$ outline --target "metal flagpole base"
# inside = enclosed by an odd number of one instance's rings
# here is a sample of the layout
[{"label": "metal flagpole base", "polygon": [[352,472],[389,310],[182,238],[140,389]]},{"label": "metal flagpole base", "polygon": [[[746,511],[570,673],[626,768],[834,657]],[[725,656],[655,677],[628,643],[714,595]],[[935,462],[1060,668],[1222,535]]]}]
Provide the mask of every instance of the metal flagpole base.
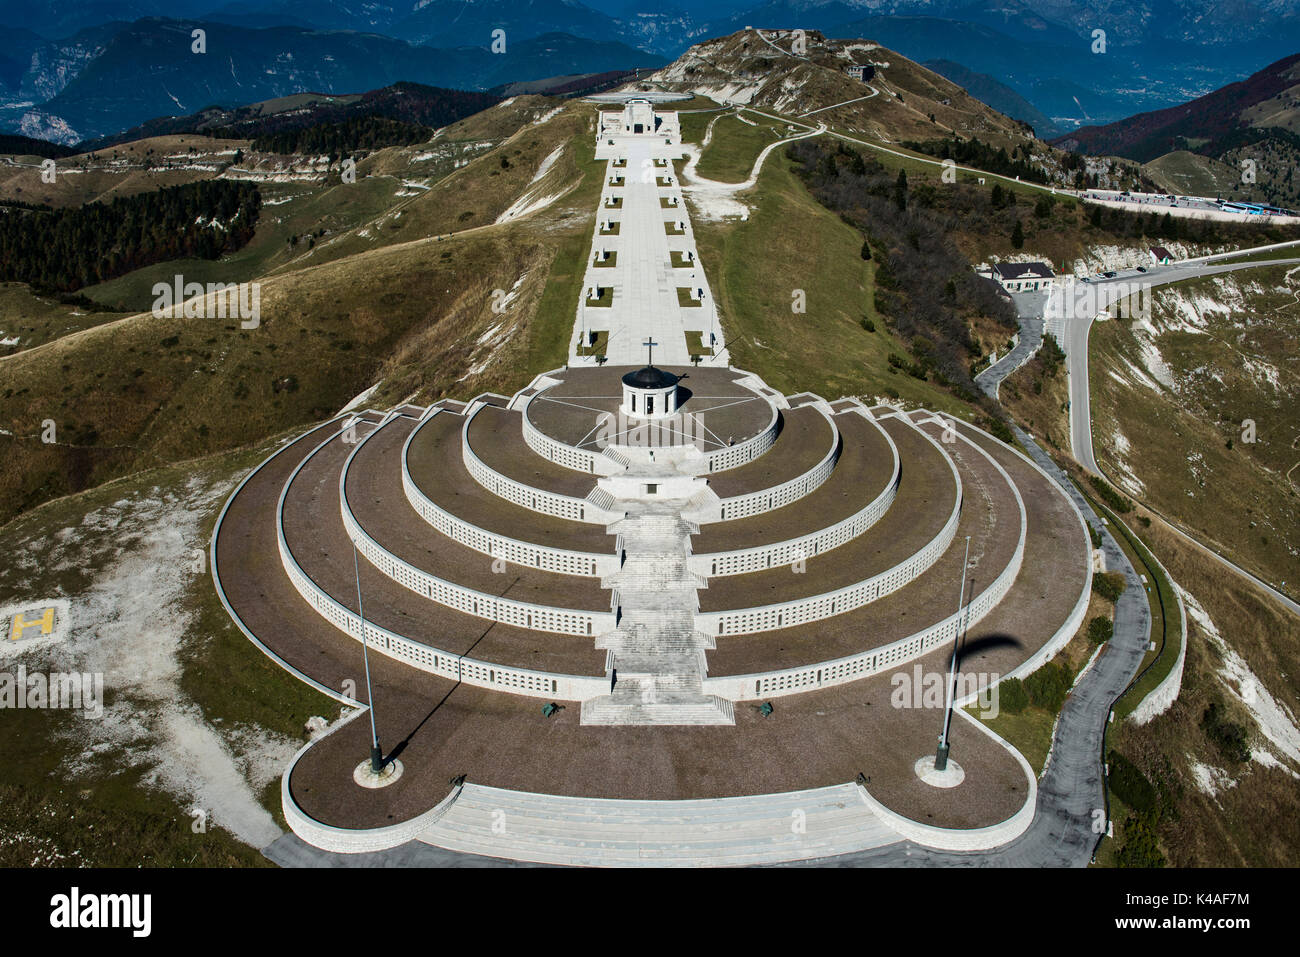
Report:
[{"label": "metal flagpole base", "polygon": [[355,783],[364,788],[373,789],[385,787],[397,781],[401,776],[404,769],[402,764],[399,760],[393,759],[383,763],[380,771],[376,772],[373,768],[373,763],[371,759],[367,759],[359,764],[354,771],[353,778]]},{"label": "metal flagpole base", "polygon": [[938,768],[936,757],[926,756],[917,761],[914,766],[914,771],[924,784],[934,787],[944,789],[956,787],[964,781],[965,772],[957,762],[952,760],[946,760],[944,768]]}]

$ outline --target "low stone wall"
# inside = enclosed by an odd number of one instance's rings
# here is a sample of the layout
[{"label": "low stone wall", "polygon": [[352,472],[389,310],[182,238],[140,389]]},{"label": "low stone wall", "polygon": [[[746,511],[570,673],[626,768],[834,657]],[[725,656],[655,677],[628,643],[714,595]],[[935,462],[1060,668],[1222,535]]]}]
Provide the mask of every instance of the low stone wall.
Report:
[{"label": "low stone wall", "polygon": [[[580,701],[606,693],[608,681],[605,677],[564,675],[501,666],[450,653],[394,633],[367,621],[364,625],[364,639],[372,649],[423,671],[469,684],[528,696]],[[281,493],[276,514],[278,547],[283,568],[297,591],[314,610],[340,630],[359,641],[363,641],[362,620],[312,581],[297,562],[288,546],[283,529],[283,506],[288,487],[307,462],[339,434],[335,434],[315,448],[294,470]],[[612,626],[614,614],[572,613],[600,621],[600,631]],[[584,630],[567,632],[579,634],[596,633]],[[468,595],[476,593],[453,586]]]},{"label": "low stone wall", "polygon": [[697,629],[713,635],[741,635],[774,630],[823,619],[851,611],[901,588],[932,566],[950,545],[959,523],[963,496],[961,478],[955,466],[934,440],[926,435],[950,467],[957,492],[952,510],[944,526],[928,543],[906,560],[870,578],[833,591],[796,600],[762,606],[697,615]]},{"label": "low stone wall", "polygon": [[854,681],[892,669],[954,639],[960,625],[966,627],[979,621],[997,605],[1012,587],[1021,568],[1027,535],[1027,515],[1022,496],[1003,468],[977,444],[958,433],[957,438],[972,446],[991,462],[1007,482],[1016,499],[1020,516],[1020,533],[1017,547],[1010,562],[990,585],[964,608],[926,629],[891,643],[852,655],[800,667],[741,675],[704,679],[704,692],[737,701],[776,697]]}]

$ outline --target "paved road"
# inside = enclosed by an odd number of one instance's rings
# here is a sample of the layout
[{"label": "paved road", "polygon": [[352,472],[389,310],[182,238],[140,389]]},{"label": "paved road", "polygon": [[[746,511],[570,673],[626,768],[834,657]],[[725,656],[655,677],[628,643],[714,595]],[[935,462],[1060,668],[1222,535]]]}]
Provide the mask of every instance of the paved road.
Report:
[{"label": "paved road", "polygon": [[1041,344],[1045,321],[1044,314],[1047,298],[1046,294],[1038,292],[1011,294],[1017,309],[1020,327],[1019,338],[1015,347],[997,362],[974,377],[974,384],[989,396],[997,400],[1001,382],[1037,352]]},{"label": "paved road", "polygon": [[[1091,432],[1088,339],[1095,312],[1079,314],[1047,320],[1047,328],[1061,327],[1061,344],[1067,355],[1067,370],[1069,374],[1070,430],[1071,447],[1075,458],[1084,469],[1098,475],[1103,473],[1095,458]],[[1154,287],[1185,280],[1261,266],[1300,264],[1300,257],[1210,266],[1202,260],[1189,260],[1190,265],[1175,264],[1167,267],[1153,267],[1144,274],[1126,271],[1109,280],[1101,280],[1087,284],[1098,289],[1098,302],[1101,307],[1130,294],[1135,281]],[[1214,559],[1230,571],[1259,588],[1294,614],[1300,615],[1300,604],[1222,556],[1158,515],[1165,526]],[[1278,244],[1258,248],[1265,250],[1278,248]],[[1243,250],[1237,255],[1248,254],[1253,250]]]},{"label": "paved road", "polygon": [[1128,270],[1119,273],[1113,278],[1073,284],[1076,294],[1088,290],[1095,296],[1086,310],[1077,305],[1067,308],[1061,308],[1062,297],[1068,295],[1069,286],[1061,285],[1054,293],[1048,308],[1047,331],[1055,333],[1066,354],[1069,378],[1071,447],[1075,458],[1085,469],[1101,475],[1094,457],[1091,432],[1088,366],[1088,337],[1095,315],[1113,303],[1132,294],[1136,285],[1152,288],[1158,286],[1260,266],[1300,264],[1300,257],[1267,261],[1211,265],[1200,262],[1151,267],[1144,273]]}]

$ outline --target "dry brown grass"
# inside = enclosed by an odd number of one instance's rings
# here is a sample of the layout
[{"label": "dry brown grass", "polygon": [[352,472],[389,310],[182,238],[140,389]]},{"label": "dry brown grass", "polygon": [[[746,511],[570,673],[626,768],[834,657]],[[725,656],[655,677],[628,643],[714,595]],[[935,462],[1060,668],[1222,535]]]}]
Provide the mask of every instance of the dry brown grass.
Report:
[{"label": "dry brown grass", "polygon": [[1068,457],[1072,454],[1071,450],[1068,414],[1065,410],[1068,399],[1068,380],[1063,366],[1053,375],[1046,374],[1046,366],[1040,353],[1003,381],[999,393],[1000,402],[1023,428],[1054,451]]},{"label": "dry brown grass", "polygon": [[[233,157],[217,155],[224,151],[249,149],[249,141],[216,139],[193,134],[153,137],[86,154],[56,160],[54,183],[43,183],[40,162],[36,157],[21,158],[22,167],[0,166],[0,199],[47,204],[57,207],[79,206],[89,202],[133,195],[151,190],[214,178]],[[191,165],[217,166],[217,171],[184,168]]]},{"label": "dry brown grass", "polygon": [[[1300,856],[1300,789],[1287,771],[1253,762],[1233,766],[1206,737],[1200,721],[1211,700],[1221,701],[1231,719],[1252,730],[1252,751],[1266,747],[1246,709],[1217,674],[1221,665],[1218,652],[1189,615],[1187,655],[1181,694],[1169,711],[1141,727],[1126,722],[1115,731],[1111,744],[1135,762],[1172,801],[1173,812],[1161,822],[1159,833],[1163,850],[1170,863],[1179,866],[1297,866]],[[1300,676],[1292,666],[1300,650],[1300,626],[1279,607],[1252,587],[1227,574],[1217,563],[1154,522],[1142,535],[1179,585],[1196,597],[1228,644],[1240,654],[1269,693],[1294,713],[1300,713]],[[1199,789],[1190,769],[1193,760],[1227,771],[1235,783],[1212,797]]]}]

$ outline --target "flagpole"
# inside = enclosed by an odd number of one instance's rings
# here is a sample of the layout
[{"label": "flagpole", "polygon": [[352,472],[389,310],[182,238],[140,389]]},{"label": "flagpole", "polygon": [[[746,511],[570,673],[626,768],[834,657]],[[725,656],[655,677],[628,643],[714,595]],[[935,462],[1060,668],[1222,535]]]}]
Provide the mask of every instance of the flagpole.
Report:
[{"label": "flagpole", "polygon": [[354,572],[356,581],[359,615],[361,619],[361,628],[363,644],[363,658],[372,735],[371,753],[370,757],[371,771],[375,774],[381,774],[385,764],[379,744],[376,726],[373,694],[368,659],[368,642],[365,631],[365,624],[359,573],[359,564],[355,542],[353,546],[354,558]]},{"label": "flagpole", "polygon": [[961,572],[961,582],[953,649],[950,664],[947,701],[943,728],[936,754],[934,766],[935,771],[945,771],[950,748],[948,740],[955,693],[955,677],[962,627],[962,611],[964,604],[964,589],[969,551],[970,536],[965,536],[965,548]]}]

